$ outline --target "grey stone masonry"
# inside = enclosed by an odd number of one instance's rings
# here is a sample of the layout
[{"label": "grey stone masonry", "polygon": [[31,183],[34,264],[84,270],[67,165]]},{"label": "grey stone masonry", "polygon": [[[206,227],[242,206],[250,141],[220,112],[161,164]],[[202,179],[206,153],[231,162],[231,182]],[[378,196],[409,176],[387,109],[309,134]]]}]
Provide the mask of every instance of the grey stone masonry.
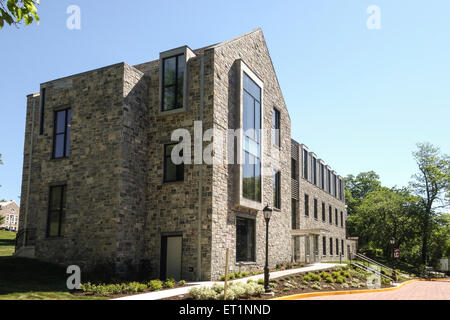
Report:
[{"label": "grey stone masonry", "polygon": [[[292,234],[292,199],[299,200],[298,207],[303,207],[304,193],[308,193],[312,204],[314,198],[345,214],[344,201],[303,179],[294,181],[291,177],[291,158],[298,159],[300,178],[302,146],[291,142],[291,121],[262,32],[258,29],[231,40],[195,50],[185,46],[161,52],[160,59],[133,66],[122,63],[43,83],[40,92],[27,96],[27,111],[25,135],[20,224],[16,252],[18,256],[33,253],[35,258],[66,265],[77,264],[85,271],[102,270],[129,277],[139,274],[147,278],[163,277],[168,272],[180,272],[178,278],[189,280],[215,280],[225,273],[225,250],[229,246],[229,271],[262,269],[265,261],[265,223],[262,210],[266,205],[274,206],[274,173],[279,172],[279,208],[274,208],[269,227],[269,266],[291,262],[296,255],[301,259],[305,236]],[[261,88],[260,115],[262,133],[260,141],[261,181],[261,200],[250,200],[243,197],[243,167],[239,161],[227,162],[229,154],[234,159],[242,159],[243,135],[229,136],[227,130],[243,128],[243,92],[244,72]],[[209,163],[204,161],[184,163],[181,175],[175,182],[165,182],[165,145],[176,143],[172,136],[179,128],[190,134],[192,145],[182,152],[205,150],[214,142],[213,156],[223,162]],[[176,84],[182,88],[182,106],[168,111],[162,110],[164,58],[183,57],[185,66],[182,81]],[[70,137],[68,141],[69,155],[56,160],[52,156],[57,111],[71,109]],[[61,211],[61,236],[49,236],[50,188],[64,185],[64,207]],[[300,209],[298,227],[314,235],[314,229],[326,229],[327,236],[345,240],[345,228],[316,220],[310,215],[307,219]],[[280,147],[273,144],[273,114],[279,114],[280,128]],[[242,250],[252,251],[250,261],[237,261],[237,246]],[[243,217],[249,220],[247,233],[240,232],[238,241],[238,223]],[[180,239],[180,249],[173,241],[168,249],[168,238]],[[327,256],[326,260],[337,260],[337,255]],[[208,138],[206,134],[211,128],[215,134]]]}]

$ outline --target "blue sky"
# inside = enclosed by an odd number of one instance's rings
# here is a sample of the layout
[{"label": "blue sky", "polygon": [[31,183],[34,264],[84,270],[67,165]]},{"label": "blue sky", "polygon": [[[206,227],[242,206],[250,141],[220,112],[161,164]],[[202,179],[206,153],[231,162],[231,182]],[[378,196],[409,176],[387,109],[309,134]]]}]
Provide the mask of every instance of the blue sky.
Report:
[{"label": "blue sky", "polygon": [[[293,138],[304,143],[342,176],[369,170],[377,171],[386,186],[405,186],[417,169],[411,155],[416,142],[427,141],[439,146],[445,154],[450,152],[450,19],[450,0],[417,1],[407,0],[385,1],[346,0],[296,1],[159,1],[61,0],[55,1],[41,0],[39,11],[42,20],[39,26],[22,26],[18,29],[6,27],[0,31],[1,50],[0,103],[0,149],[4,164],[0,168],[0,198],[19,200],[22,173],[26,94],[39,91],[39,83],[123,61],[134,64],[157,59],[160,52],[186,44],[194,49],[229,39],[259,27],[263,30],[291,117]],[[74,4],[81,8],[81,30],[70,30],[66,27],[67,7]],[[381,30],[370,30],[365,26],[369,15],[365,10],[371,5],[378,5],[381,10]]]}]

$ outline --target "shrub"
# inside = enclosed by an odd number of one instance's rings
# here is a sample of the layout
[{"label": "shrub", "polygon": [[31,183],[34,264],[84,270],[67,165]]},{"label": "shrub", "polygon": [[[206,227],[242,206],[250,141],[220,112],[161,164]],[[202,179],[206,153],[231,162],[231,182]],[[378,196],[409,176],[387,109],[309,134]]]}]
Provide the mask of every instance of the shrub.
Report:
[{"label": "shrub", "polygon": [[322,271],[319,275],[322,279],[324,279],[330,276],[330,274],[326,272]]},{"label": "shrub", "polygon": [[242,271],[241,273],[241,277],[245,277],[248,276],[249,272],[245,271]]},{"label": "shrub", "polygon": [[235,272],[234,275],[235,278],[237,279],[241,277],[241,273],[239,272]]},{"label": "shrub", "polygon": [[321,278],[318,274],[310,272],[304,277],[309,277],[311,281],[312,280],[315,281],[320,281],[321,279]]},{"label": "shrub", "polygon": [[264,279],[263,278],[259,278],[257,281],[258,284],[263,285],[264,285]]},{"label": "shrub", "polygon": [[220,278],[221,281],[225,281],[225,275],[222,275]]},{"label": "shrub", "polygon": [[344,278],[342,276],[338,276],[337,278],[336,276],[335,282],[341,284],[345,282]]},{"label": "shrub", "polygon": [[228,279],[231,280],[235,279],[235,275],[236,274],[232,273],[228,275]]},{"label": "shrub", "polygon": [[313,289],[318,290],[322,290],[322,288],[319,283],[315,282],[311,287]]},{"label": "shrub", "polygon": [[193,288],[189,291],[189,295],[194,299],[199,300],[212,300],[216,299],[217,295],[217,294],[213,289],[209,287],[203,286],[204,287],[197,288]]},{"label": "shrub", "polygon": [[334,283],[334,280],[330,274],[329,276],[324,279],[327,283]]},{"label": "shrub", "polygon": [[300,267],[304,267],[304,264],[302,263],[301,262]]},{"label": "shrub", "polygon": [[336,277],[340,276],[340,272],[336,271],[332,272],[333,279],[334,278],[338,278]]},{"label": "shrub", "polygon": [[178,283],[178,284],[183,285],[187,284],[186,283],[186,281],[184,280],[180,280]]},{"label": "shrub", "polygon": [[165,289],[166,288],[173,288],[175,285],[175,280],[174,280],[170,278],[166,279],[166,280],[163,285]]},{"label": "shrub", "polygon": [[162,289],[162,281],[160,280],[151,280],[148,284],[148,288],[152,291],[157,291]]}]

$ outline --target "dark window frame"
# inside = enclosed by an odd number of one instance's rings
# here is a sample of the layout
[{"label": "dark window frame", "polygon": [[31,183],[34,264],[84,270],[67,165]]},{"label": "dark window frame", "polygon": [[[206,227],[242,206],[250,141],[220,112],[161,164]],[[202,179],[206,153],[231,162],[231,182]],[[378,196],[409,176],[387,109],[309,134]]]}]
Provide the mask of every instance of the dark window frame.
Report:
[{"label": "dark window frame", "polygon": [[330,256],[334,255],[333,254],[333,244],[334,246],[333,242],[333,238],[331,236],[329,239],[330,244],[329,248],[330,246]]},{"label": "dark window frame", "polygon": [[304,195],[304,200],[305,216],[309,217],[309,195],[307,194]]},{"label": "dark window frame", "polygon": [[178,165],[173,164],[176,168],[176,178],[173,180],[169,180],[168,181],[166,169],[167,171],[167,160],[171,160],[171,155],[167,155],[167,150],[166,152],[167,147],[177,145],[177,143],[167,143],[169,144],[164,144],[163,149],[163,182],[166,183],[179,182],[183,182],[184,180],[184,163],[182,163]]},{"label": "dark window frame", "polygon": [[335,208],[335,225],[338,226],[339,224],[338,214],[338,210],[339,209]]},{"label": "dark window frame", "polygon": [[322,221],[325,222],[326,222],[326,207],[325,202],[322,202]]},{"label": "dark window frame", "polygon": [[330,204],[329,209],[329,224],[332,225],[332,207]]},{"label": "dark window frame", "polygon": [[337,238],[335,239],[336,249],[336,255],[339,255],[339,239]]},{"label": "dark window frame", "polygon": [[281,123],[281,114],[279,110],[275,108],[273,108],[273,142],[272,140],[273,145],[277,147],[277,148],[281,148],[281,127],[280,129]]},{"label": "dark window frame", "polygon": [[308,180],[308,151],[304,149],[303,150],[302,158],[303,172],[303,178],[306,180]]},{"label": "dark window frame", "polygon": [[322,247],[323,255],[325,256],[327,255],[326,244],[326,236],[323,236],[322,241]]},{"label": "dark window frame", "polygon": [[341,225],[342,228],[344,224],[343,223],[343,211],[340,211]]},{"label": "dark window frame", "polygon": [[[50,186],[49,191],[47,218],[46,235],[47,238],[55,238],[62,237],[63,233],[62,228],[65,218],[65,212],[66,208],[65,208],[64,204],[66,200],[66,195],[67,185],[57,185],[53,186]],[[50,235],[51,214],[57,213],[59,218],[58,221],[58,235]],[[53,189],[61,188],[60,194],[60,198],[59,209],[52,209],[52,200]]]},{"label": "dark window frame", "polygon": [[291,225],[292,229],[297,229],[297,200],[293,199],[291,199]]},{"label": "dark window frame", "polygon": [[[70,141],[71,140],[67,141],[67,136],[69,133],[69,138],[70,140],[71,128],[72,108],[67,108],[66,109],[54,110],[54,119],[53,138],[52,159],[59,159],[68,158],[70,154]],[[62,136],[64,137],[63,154],[64,155],[56,157],[56,149],[57,145],[56,144],[57,136]],[[58,113],[65,112],[64,121],[64,133],[57,133],[58,119]],[[68,118],[69,110],[70,112],[70,118]]]},{"label": "dark window frame", "polygon": [[297,164],[297,160],[293,158],[291,158],[291,178],[297,181],[298,179],[297,171],[298,169],[297,170],[298,165]]},{"label": "dark window frame", "polygon": [[[178,75],[179,71],[179,56],[185,56],[185,53],[179,54],[163,58],[162,61],[162,81],[161,104],[161,112],[166,112],[174,110],[182,109],[184,106],[184,78],[186,74],[186,62],[184,62],[183,83],[182,93],[181,98],[181,102],[178,101],[179,89],[178,81],[179,81]],[[175,83],[170,85],[165,85],[165,61],[170,59],[175,59]],[[165,102],[165,88],[175,87],[174,96],[174,107],[167,109],[164,108]]]},{"label": "dark window frame", "polygon": [[39,134],[43,136],[44,130],[45,110],[46,89],[46,88],[42,88],[41,90],[40,97],[40,125]]},{"label": "dark window frame", "polygon": [[[256,262],[256,221],[253,219],[246,218],[242,217],[236,217],[236,262]],[[253,225],[253,234],[251,238],[252,243],[251,254],[250,252],[251,257],[247,257],[243,260],[241,260],[241,257],[238,257],[238,252],[239,252],[238,248],[238,244],[241,242],[237,239],[240,235],[237,230],[238,226],[238,222],[239,220],[244,221],[246,221],[246,223],[252,223]]]},{"label": "dark window frame", "polygon": [[314,198],[313,204],[314,208],[314,219],[318,220],[318,202],[317,198]]},{"label": "dark window frame", "polygon": [[281,172],[279,171],[275,171],[274,174],[274,191],[273,189],[274,195],[274,208],[279,209],[281,209]]}]

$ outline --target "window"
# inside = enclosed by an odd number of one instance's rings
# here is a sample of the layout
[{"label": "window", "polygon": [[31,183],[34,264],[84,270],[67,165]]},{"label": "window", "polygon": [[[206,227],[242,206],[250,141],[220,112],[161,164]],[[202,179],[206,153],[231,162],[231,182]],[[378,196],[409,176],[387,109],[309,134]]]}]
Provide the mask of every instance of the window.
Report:
[{"label": "window", "polygon": [[332,208],[333,207],[329,206],[329,223],[332,224]]},{"label": "window", "polygon": [[323,248],[322,249],[323,255],[326,255],[326,238],[327,237],[323,236],[322,243]]},{"label": "window", "polygon": [[292,199],[291,202],[292,221],[292,229],[297,229],[297,201],[294,199]]},{"label": "window", "polygon": [[332,175],[333,181],[333,195],[336,196],[337,192],[336,194],[337,186],[337,178],[335,174]]},{"label": "window", "polygon": [[297,161],[295,159],[291,158],[291,178],[295,180],[298,180],[297,169]]},{"label": "window", "polygon": [[344,255],[344,241],[345,240],[341,239],[341,254]]},{"label": "window", "polygon": [[330,251],[330,255],[333,255],[333,241],[331,237],[330,237],[329,241],[330,243],[330,247],[329,245]]},{"label": "window", "polygon": [[255,221],[250,219],[240,218],[236,218],[236,261],[240,261],[245,262],[255,261]]},{"label": "window", "polygon": [[281,176],[280,178],[281,173],[278,171],[276,172],[274,172],[274,189],[273,191],[274,197],[273,201],[274,205],[275,208],[280,209],[281,207],[281,188],[280,190],[281,184]]},{"label": "window", "polygon": [[[171,155],[172,151],[176,144],[168,144],[164,146],[164,182],[170,182],[183,181],[184,179],[184,164],[182,163],[178,165],[175,165],[172,161]],[[183,156],[182,151],[180,154],[181,158]]]},{"label": "window", "polygon": [[42,135],[44,131],[44,123],[45,117],[44,119],[45,113],[45,102],[46,88],[42,88],[41,90],[40,97],[40,125],[39,134]]},{"label": "window", "polygon": [[302,156],[303,164],[303,178],[307,180],[308,180],[308,152],[307,150],[303,150],[303,158]]},{"label": "window", "polygon": [[336,246],[336,255],[339,255],[339,239],[336,238],[335,240]]},{"label": "window", "polygon": [[325,222],[326,220],[326,211],[325,204],[326,203],[322,202],[322,221]]},{"label": "window", "polygon": [[64,233],[64,223],[66,207],[66,186],[54,186],[50,187],[49,200],[49,207],[47,225],[47,237],[61,237]]},{"label": "window", "polygon": [[244,157],[243,172],[243,197],[250,200],[261,202],[261,152],[260,148],[261,110],[261,89],[244,71],[243,112],[244,135],[243,148]]},{"label": "window", "polygon": [[313,157],[312,160],[312,171],[313,181],[312,181],[314,185],[317,185],[318,181],[317,180],[317,159]]},{"label": "window", "polygon": [[341,227],[343,227],[343,212],[341,211],[340,213]]},{"label": "window", "polygon": [[337,227],[339,222],[338,217],[338,210],[339,209],[335,208],[335,224]]},{"label": "window", "polygon": [[322,164],[320,164],[320,174],[319,172],[320,178],[319,176],[320,180],[320,188],[323,189],[324,189],[325,182],[324,177],[324,165]]},{"label": "window", "polygon": [[327,169],[327,189],[328,193],[331,193],[331,173],[329,169]]},{"label": "window", "polygon": [[176,109],[183,108],[183,88],[185,65],[185,54],[174,56],[163,59],[162,66],[163,70],[162,87],[162,111],[167,111]]},{"label": "window", "polygon": [[317,219],[318,219],[318,203],[317,199],[314,199],[314,218]]},{"label": "window", "polygon": [[52,159],[64,158],[69,156],[70,144],[71,115],[71,109],[66,109],[55,112],[54,126],[53,151]]},{"label": "window", "polygon": [[273,109],[273,144],[279,148],[280,148],[281,144],[280,129],[280,114],[279,110],[275,109]]},{"label": "window", "polygon": [[309,216],[309,197],[306,193],[305,195],[305,205],[304,203],[305,207],[305,216]]}]

